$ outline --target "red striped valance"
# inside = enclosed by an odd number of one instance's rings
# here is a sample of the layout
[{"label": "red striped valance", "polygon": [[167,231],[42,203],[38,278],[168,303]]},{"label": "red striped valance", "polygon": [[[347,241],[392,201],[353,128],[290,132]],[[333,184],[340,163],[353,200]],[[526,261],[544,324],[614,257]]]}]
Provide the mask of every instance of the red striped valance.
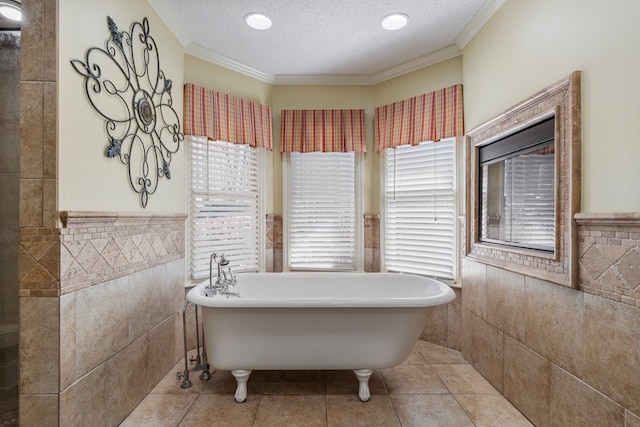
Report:
[{"label": "red striped valance", "polygon": [[416,145],[425,141],[439,141],[440,139],[464,135],[462,85],[458,84],[453,86],[376,108],[375,113],[375,128],[376,148],[378,152],[387,148],[394,148],[401,145]]},{"label": "red striped valance", "polygon": [[281,125],[281,152],[288,152],[296,151],[301,152],[312,152],[316,151],[327,152],[366,152],[366,146],[364,124],[365,111],[361,110],[282,110]]},{"label": "red striped valance", "polygon": [[205,136],[209,139],[272,149],[272,138],[271,109],[267,106],[215,91],[189,83],[184,85],[184,135]]}]

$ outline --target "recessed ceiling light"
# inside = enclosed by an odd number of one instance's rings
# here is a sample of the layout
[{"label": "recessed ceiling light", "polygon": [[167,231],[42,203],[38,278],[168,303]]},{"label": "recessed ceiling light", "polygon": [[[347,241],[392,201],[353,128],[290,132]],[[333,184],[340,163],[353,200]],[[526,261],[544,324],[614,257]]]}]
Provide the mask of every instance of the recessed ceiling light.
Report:
[{"label": "recessed ceiling light", "polygon": [[399,13],[396,13],[385,16],[380,22],[382,27],[387,30],[397,30],[402,28],[407,25],[409,18],[406,14]]},{"label": "recessed ceiling light", "polygon": [[21,14],[22,16],[20,9],[11,5],[7,4],[0,3],[0,15],[10,20],[17,21],[21,21]]},{"label": "recessed ceiling light", "polygon": [[271,19],[267,16],[263,14],[259,13],[249,13],[244,18],[245,22],[252,28],[259,30],[265,30],[271,27],[272,23]]}]

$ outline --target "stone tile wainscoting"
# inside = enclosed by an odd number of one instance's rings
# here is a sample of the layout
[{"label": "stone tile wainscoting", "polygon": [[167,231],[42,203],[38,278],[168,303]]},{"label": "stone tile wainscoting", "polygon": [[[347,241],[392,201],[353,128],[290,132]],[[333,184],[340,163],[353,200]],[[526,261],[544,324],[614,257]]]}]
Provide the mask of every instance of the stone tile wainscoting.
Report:
[{"label": "stone tile wainscoting", "polygon": [[364,217],[364,272],[380,272],[380,215],[365,214]]},{"label": "stone tile wainscoting", "polygon": [[283,251],[283,230],[282,215],[266,214],[266,243],[265,266],[265,272],[283,272]]},{"label": "stone tile wainscoting", "polygon": [[64,212],[61,216],[63,225],[58,229],[21,228],[19,266],[21,304],[20,311],[20,425],[118,425],[163,377],[182,355],[182,309],[184,301],[185,215],[131,214],[92,212]]},{"label": "stone tile wainscoting", "polygon": [[499,268],[463,259],[462,314],[462,350],[464,357],[526,416],[537,426],[579,425],[640,426],[640,284],[640,214],[577,214],[579,263],[579,289],[572,289]]}]

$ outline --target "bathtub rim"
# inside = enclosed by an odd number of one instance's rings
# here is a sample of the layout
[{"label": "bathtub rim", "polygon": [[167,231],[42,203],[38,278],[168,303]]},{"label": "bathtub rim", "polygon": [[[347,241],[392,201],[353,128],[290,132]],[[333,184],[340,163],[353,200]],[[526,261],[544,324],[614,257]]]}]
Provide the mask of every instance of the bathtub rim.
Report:
[{"label": "bathtub rim", "polygon": [[350,272],[281,272],[279,273],[239,273],[239,277],[247,275],[284,275],[288,276],[321,275],[372,275],[409,276],[429,283],[440,291],[434,295],[422,296],[373,298],[365,297],[336,299],[331,297],[322,298],[314,297],[287,298],[277,297],[262,297],[258,298],[226,296],[222,295],[211,297],[205,296],[205,288],[208,283],[207,278],[190,289],[187,294],[187,301],[200,306],[225,308],[240,307],[261,307],[282,308],[311,307],[320,308],[325,307],[329,308],[344,307],[362,308],[371,307],[429,307],[447,304],[455,300],[455,293],[450,286],[436,279],[405,273],[378,272],[374,273]]}]

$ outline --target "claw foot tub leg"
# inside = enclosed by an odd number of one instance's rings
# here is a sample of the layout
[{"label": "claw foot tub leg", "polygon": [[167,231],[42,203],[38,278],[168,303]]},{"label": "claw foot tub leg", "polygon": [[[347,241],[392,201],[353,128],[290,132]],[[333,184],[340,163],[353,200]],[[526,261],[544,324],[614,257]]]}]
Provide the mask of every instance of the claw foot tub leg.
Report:
[{"label": "claw foot tub leg", "polygon": [[370,392],[368,382],[373,372],[372,370],[368,369],[362,369],[358,370],[354,370],[354,372],[357,377],[359,381],[359,387],[358,394],[361,401],[365,402],[369,400],[370,396]]},{"label": "claw foot tub leg", "polygon": [[235,394],[235,400],[240,403],[245,401],[247,397],[247,383],[250,375],[252,371],[250,370],[232,370],[231,372],[233,376],[237,382],[237,386]]}]

